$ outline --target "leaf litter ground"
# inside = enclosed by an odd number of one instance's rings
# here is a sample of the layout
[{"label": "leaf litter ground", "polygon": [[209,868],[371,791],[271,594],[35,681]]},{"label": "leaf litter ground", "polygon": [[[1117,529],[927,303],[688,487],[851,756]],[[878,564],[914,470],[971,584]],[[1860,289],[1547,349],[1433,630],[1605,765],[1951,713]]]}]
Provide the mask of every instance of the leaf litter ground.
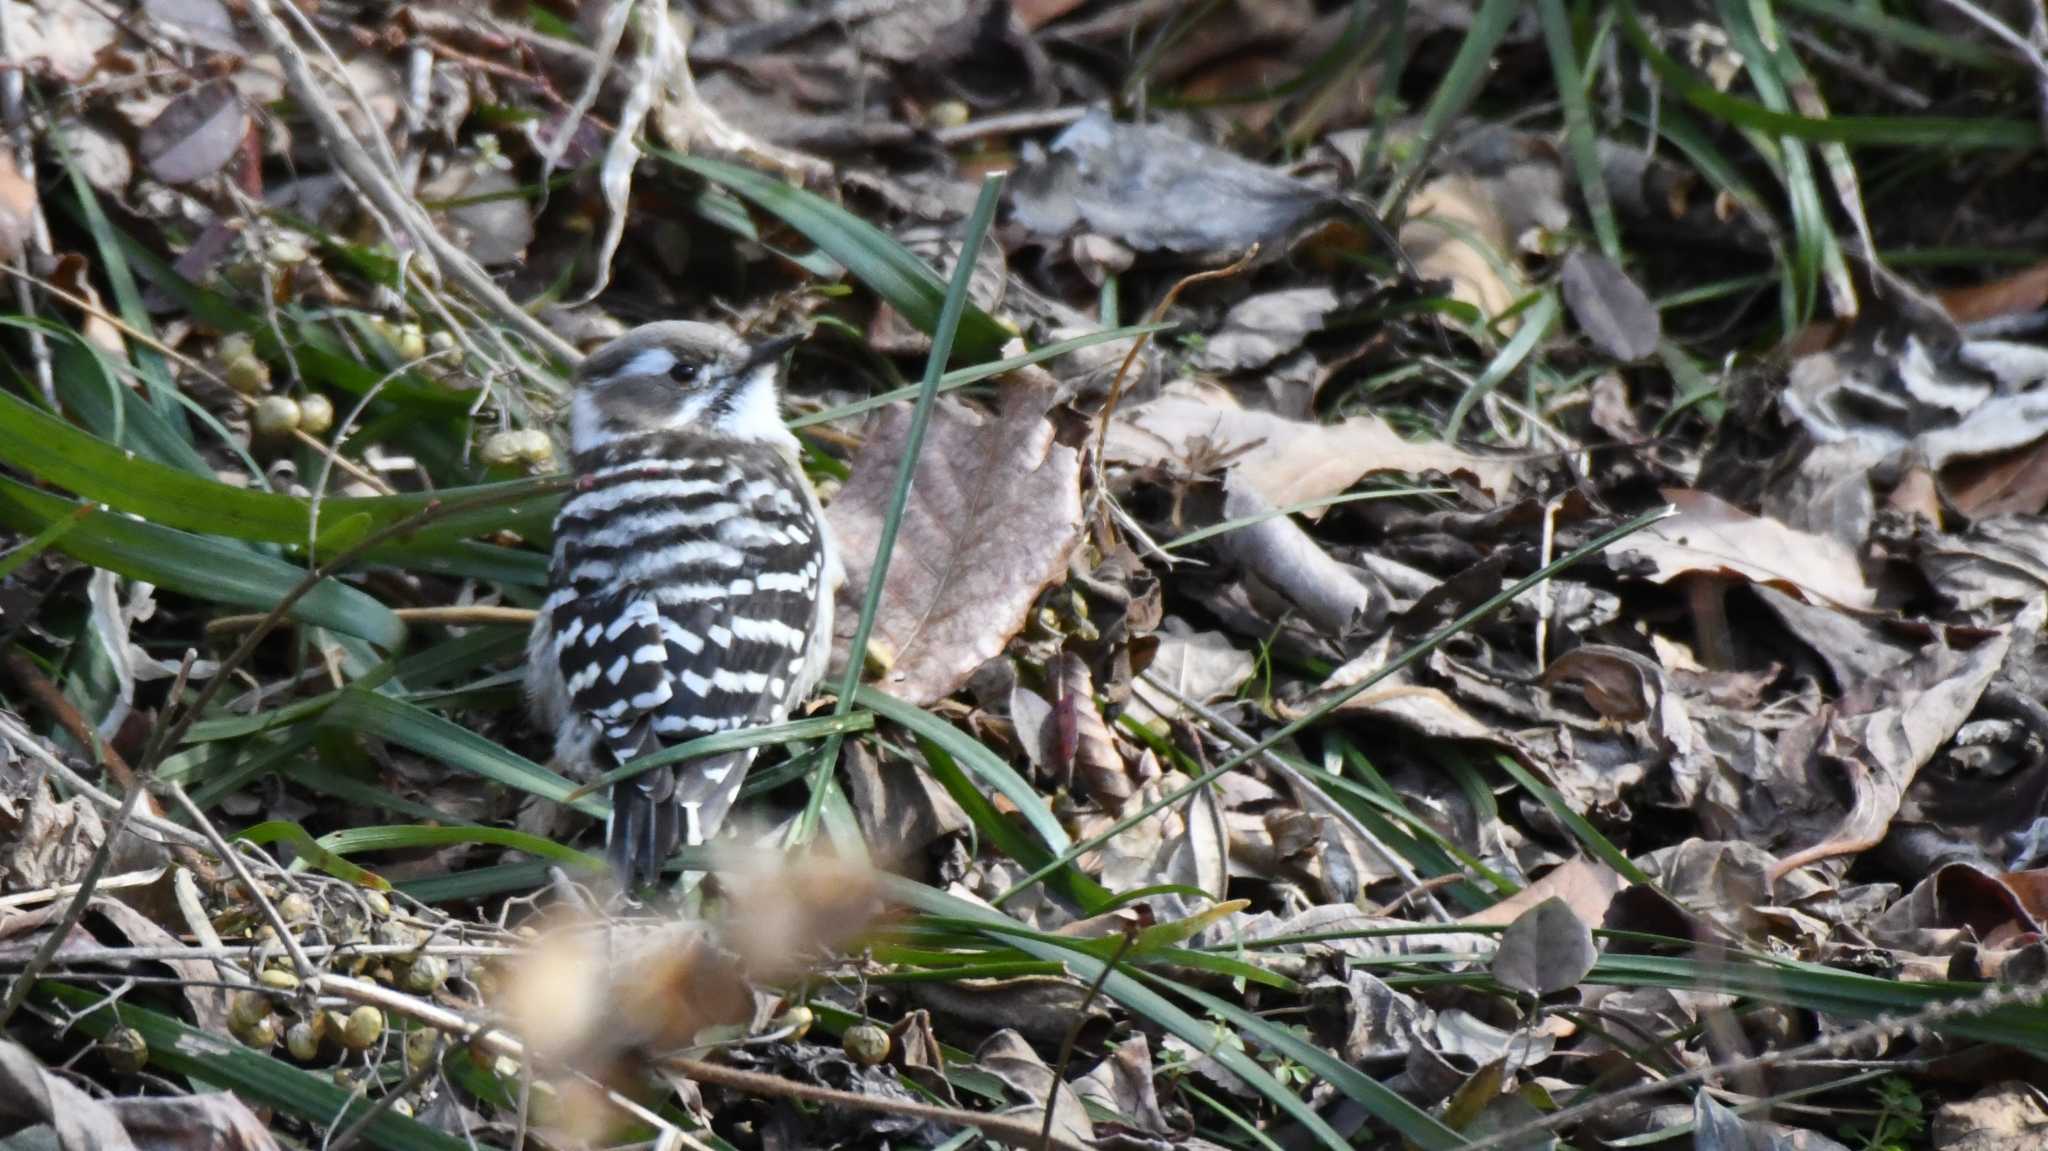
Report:
[{"label": "leaf litter ground", "polygon": [[[2039,30],[1969,6],[1520,4],[967,0],[789,9],[746,3],[366,10],[155,0],[122,15],[76,0],[6,0],[0,248],[13,278],[0,415],[0,963],[8,979],[0,1136],[46,1126],[60,1147],[336,1146],[1041,1147],[2030,1147],[2039,1143],[2048,760],[2048,415]],[[713,880],[651,906],[612,903],[594,858],[604,794],[562,774],[517,698],[524,625],[542,591],[567,369],[633,322],[715,317],[759,336],[802,331],[787,402],[851,569],[833,683],[859,688],[763,741],[736,838],[678,864]],[[969,220],[989,172],[1007,172],[993,228]]]}]

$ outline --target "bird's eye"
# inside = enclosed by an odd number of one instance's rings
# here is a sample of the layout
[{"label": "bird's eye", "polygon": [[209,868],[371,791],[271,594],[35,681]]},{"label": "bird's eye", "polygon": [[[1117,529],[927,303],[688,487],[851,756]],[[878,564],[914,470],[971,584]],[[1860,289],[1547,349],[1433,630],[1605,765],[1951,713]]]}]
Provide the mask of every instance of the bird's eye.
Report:
[{"label": "bird's eye", "polygon": [[694,362],[677,361],[671,367],[668,374],[673,381],[679,383],[688,383],[695,379],[699,370],[699,365]]}]

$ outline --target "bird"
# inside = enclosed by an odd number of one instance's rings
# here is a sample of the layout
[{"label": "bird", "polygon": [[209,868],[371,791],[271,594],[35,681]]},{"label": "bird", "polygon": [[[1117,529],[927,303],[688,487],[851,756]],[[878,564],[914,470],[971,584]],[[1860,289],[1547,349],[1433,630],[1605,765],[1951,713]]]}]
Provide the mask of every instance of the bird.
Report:
[{"label": "bird", "polygon": [[[555,733],[555,762],[585,780],[678,742],[786,719],[820,681],[830,654],[834,597],[845,575],[818,498],[801,465],[799,443],[780,417],[779,398],[784,355],[801,336],[749,343],[721,324],[664,320],[635,327],[588,356],[575,370],[569,408],[572,484],[555,520],[548,593],[535,617],[527,651],[526,692],[533,714]],[[737,797],[755,748],[660,767],[612,784],[606,860],[625,890],[652,886],[679,845],[704,845],[716,834]]]}]

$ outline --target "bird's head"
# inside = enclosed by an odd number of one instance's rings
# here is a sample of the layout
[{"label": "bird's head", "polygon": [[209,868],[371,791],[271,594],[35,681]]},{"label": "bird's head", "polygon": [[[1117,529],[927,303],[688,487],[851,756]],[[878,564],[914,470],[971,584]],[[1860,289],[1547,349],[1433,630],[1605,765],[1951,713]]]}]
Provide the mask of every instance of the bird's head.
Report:
[{"label": "bird's head", "polygon": [[723,326],[691,321],[670,321],[645,324],[608,343],[577,368],[571,411],[572,450],[580,453],[653,431],[692,431],[718,437],[780,443],[791,439],[780,418],[777,386],[784,353],[802,337],[796,336],[749,344]]}]

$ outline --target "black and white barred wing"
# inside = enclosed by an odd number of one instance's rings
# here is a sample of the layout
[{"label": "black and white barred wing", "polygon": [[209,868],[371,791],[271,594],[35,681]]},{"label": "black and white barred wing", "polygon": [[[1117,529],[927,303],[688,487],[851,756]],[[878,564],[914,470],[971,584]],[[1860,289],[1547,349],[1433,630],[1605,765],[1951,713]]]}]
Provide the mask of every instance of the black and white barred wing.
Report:
[{"label": "black and white barred wing", "polygon": [[[589,723],[593,742],[618,762],[692,738],[784,719],[800,690],[813,637],[824,559],[820,529],[785,463],[773,459],[719,467],[696,483],[687,476],[633,490],[615,490],[643,480],[592,486],[566,503],[557,530],[557,590],[552,599],[553,649],[571,713]],[[614,789],[609,852],[620,873],[648,882],[677,844],[701,842],[715,832],[735,800],[753,754],[750,750],[693,761],[678,770],[656,769]]]}]

